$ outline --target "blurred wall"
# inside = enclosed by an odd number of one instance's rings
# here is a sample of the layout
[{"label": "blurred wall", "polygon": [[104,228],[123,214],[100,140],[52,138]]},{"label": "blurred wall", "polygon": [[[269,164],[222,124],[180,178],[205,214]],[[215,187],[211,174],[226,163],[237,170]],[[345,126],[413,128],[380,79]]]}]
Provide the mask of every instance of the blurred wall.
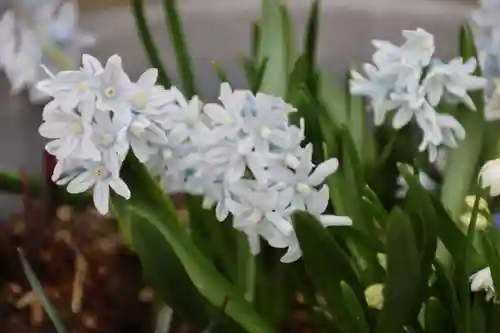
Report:
[{"label": "blurred wall", "polygon": [[[372,38],[392,40],[397,43],[401,41],[401,30],[422,27],[435,35],[438,55],[446,59],[457,55],[458,28],[473,7],[472,1],[461,0],[323,0],[322,5],[318,57],[320,67],[333,75],[343,75],[349,60],[358,63],[369,60],[373,50],[370,42]],[[250,23],[259,17],[261,0],[178,0],[199,84],[204,98],[209,99],[217,98],[218,82],[213,72],[211,62],[215,60],[227,70],[234,86],[245,87],[244,75],[237,62],[237,55],[249,52]],[[148,65],[136,33],[133,20],[128,7],[129,0],[81,0],[82,9],[81,20],[83,28],[96,34],[98,38],[97,48],[88,52],[103,60],[116,52],[123,57],[125,67],[132,77],[137,77]],[[10,96],[8,86],[4,79],[0,77],[0,98],[3,104],[0,114],[0,170],[14,170],[22,166],[35,176],[40,173],[43,144],[37,130],[41,120],[39,107],[31,106],[23,96]],[[171,72],[175,70],[174,58],[158,0],[149,0],[150,5],[147,12],[150,26],[159,44],[162,56]],[[302,39],[311,0],[284,0],[290,7],[299,46]],[[0,219],[19,209],[18,201],[3,195],[0,199]],[[0,0],[0,8],[8,1]]]}]

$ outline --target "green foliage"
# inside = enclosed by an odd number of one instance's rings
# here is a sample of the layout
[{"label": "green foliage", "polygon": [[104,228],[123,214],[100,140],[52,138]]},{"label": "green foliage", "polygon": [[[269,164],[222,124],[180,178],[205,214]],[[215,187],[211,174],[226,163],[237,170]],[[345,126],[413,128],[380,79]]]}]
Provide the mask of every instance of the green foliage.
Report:
[{"label": "green foliage", "polygon": [[[189,228],[181,222],[173,206],[144,168],[132,155],[127,158],[121,174],[132,191],[132,199],[126,201],[118,197],[113,198],[113,206],[130,246],[140,257],[146,278],[162,300],[172,308],[175,314],[203,328],[218,312],[218,307],[227,300],[219,332],[273,333],[292,316],[293,302],[299,291],[311,311],[311,317],[319,332],[362,333],[400,333],[404,332],[433,333],[492,333],[500,330],[500,308],[498,304],[485,302],[480,292],[471,297],[469,279],[472,274],[487,266],[491,268],[494,285],[500,291],[500,235],[491,227],[477,234],[475,227],[478,209],[477,199],[467,233],[458,225],[465,197],[473,186],[485,148],[482,91],[472,95],[479,112],[473,113],[458,107],[458,118],[467,131],[467,137],[450,155],[441,193],[432,193],[424,189],[417,178],[404,163],[420,163],[421,157],[412,149],[401,150],[396,141],[412,140],[411,133],[394,133],[384,128],[368,130],[364,100],[349,94],[349,73],[340,84],[316,67],[316,53],[321,2],[317,0],[312,5],[302,50],[295,45],[295,35],[288,11],[278,0],[262,0],[262,18],[252,26],[251,54],[240,59],[251,90],[281,96],[299,110],[291,120],[297,124],[302,117],[306,125],[306,138],[314,147],[315,164],[329,157],[339,158],[340,168],[327,182],[330,189],[329,213],[351,216],[353,227],[324,228],[313,216],[298,211],[294,216],[294,226],[304,254],[299,262],[285,265],[278,262],[280,251],[264,248],[261,255],[255,258],[249,252],[245,237],[231,228],[231,222],[217,223],[212,211],[202,209],[200,198],[186,197],[186,207],[189,212]],[[174,48],[184,91],[190,96],[196,93],[195,80],[175,1],[164,0],[166,21]],[[153,66],[159,68],[162,83],[168,85],[170,81],[162,65],[146,24],[141,0],[134,0],[132,4],[139,33]],[[460,33],[461,55],[466,59],[476,55],[471,31],[465,26]],[[383,284],[382,309],[376,308],[365,299],[365,290],[375,284]],[[405,200],[394,200],[394,187],[398,173],[403,174],[408,190]],[[19,184],[8,175],[0,176],[0,185],[15,189]],[[214,61],[214,69],[220,81],[228,81],[227,73]]]}]

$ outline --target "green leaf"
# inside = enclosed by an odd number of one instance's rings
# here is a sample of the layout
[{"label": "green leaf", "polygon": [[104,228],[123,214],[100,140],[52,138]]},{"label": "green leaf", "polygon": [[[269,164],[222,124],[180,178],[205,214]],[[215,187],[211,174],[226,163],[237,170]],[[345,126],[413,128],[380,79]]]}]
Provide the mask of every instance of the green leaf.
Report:
[{"label": "green leaf", "polygon": [[[23,182],[21,181],[21,177],[18,172],[0,172],[0,191],[9,193],[10,194],[23,194]],[[31,195],[37,196],[41,194],[42,186],[39,180],[33,178],[29,180],[29,184]]]},{"label": "green leaf", "polygon": [[438,299],[432,296],[427,302],[425,309],[425,333],[435,333],[454,332],[453,327],[451,323],[451,319],[446,309]]},{"label": "green leaf", "polygon": [[131,6],[137,29],[140,39],[146,52],[152,67],[156,68],[158,71],[158,79],[159,83],[165,87],[169,87],[171,84],[171,80],[159,56],[159,53],[152,36],[147,25],[146,19],[145,17],[143,0],[131,0]]},{"label": "green leaf", "polygon": [[387,277],[384,290],[384,306],[380,315],[376,333],[400,333],[405,323],[414,319],[407,317],[410,311],[417,292],[420,278],[420,259],[410,220],[400,208],[394,208],[389,217],[387,232]]},{"label": "green leaf", "polygon": [[[232,318],[250,333],[270,333],[274,331],[241,296],[235,287],[228,282],[208,260],[202,252],[194,245],[187,232],[180,223],[171,202],[165,197],[163,192],[149,175],[146,168],[130,153],[123,166],[121,175],[128,185],[132,193],[132,197],[127,204],[130,211],[152,224],[171,247],[173,251],[184,267],[187,274],[200,293],[211,303],[218,306],[228,297],[229,301],[225,313]],[[113,201],[119,201],[119,197],[114,197]]]},{"label": "green leaf", "polygon": [[457,291],[454,286],[452,279],[449,273],[446,268],[440,261],[436,260],[434,263],[435,272],[437,277],[436,282],[436,287],[439,292],[441,298],[451,311],[451,315],[455,324],[454,326],[460,326],[461,317],[460,310],[460,306],[457,295],[458,295]]},{"label": "green leaf", "polygon": [[178,65],[183,88],[186,95],[190,98],[197,94],[197,90],[196,86],[195,77],[192,69],[191,58],[189,54],[187,45],[182,27],[181,19],[179,14],[176,0],[164,0],[163,5],[165,16],[165,21],[169,30]]},{"label": "green leaf", "polygon": [[22,250],[18,247],[18,253],[24,273],[33,291],[42,304],[46,313],[49,317],[58,333],[66,333],[67,331],[62,321],[57,313],[57,311],[51,303],[45,294],[43,288],[26,258]]},{"label": "green leaf", "polygon": [[368,212],[369,212],[368,216],[370,216],[374,219],[373,223],[377,226],[383,230],[386,228],[387,224],[388,215],[389,215],[387,211],[384,207],[376,194],[366,185],[363,192],[363,205]]},{"label": "green leaf", "polygon": [[295,33],[293,25],[290,16],[289,12],[286,5],[281,5],[280,9],[282,17],[284,38],[285,38],[285,44],[287,47],[286,55],[287,63],[287,73],[290,73],[293,69],[295,63],[297,59],[297,51],[295,43]]},{"label": "green leaf", "polygon": [[226,221],[222,223],[217,220],[214,209],[207,210],[202,207],[203,198],[191,196],[185,196],[185,201],[189,214],[189,226],[191,233],[191,237],[193,241],[204,254],[213,261],[217,268],[228,278],[235,278],[236,260],[237,258],[233,250],[236,245],[235,236],[237,231],[232,228],[231,221]]},{"label": "green leaf", "polygon": [[324,73],[319,73],[318,84],[318,93],[319,99],[325,106],[328,115],[334,123],[338,126],[347,125],[348,121],[348,102],[344,90],[340,88],[331,79],[331,78]]},{"label": "green leaf", "polygon": [[[431,195],[433,206],[437,214],[436,223],[439,238],[455,260],[459,260],[462,256],[462,252],[466,244],[466,237],[451,218],[437,198]],[[485,263],[474,246],[469,244],[470,248],[468,254],[469,263],[468,264],[468,274],[472,274],[481,268],[485,267]]]},{"label": "green leaf", "polygon": [[228,77],[227,73],[217,62],[213,61],[212,64],[213,67],[221,83],[228,82]]},{"label": "green leaf", "polygon": [[481,236],[482,244],[491,273],[495,290],[500,290],[500,255],[494,235],[494,231],[490,230],[487,230],[483,232],[482,231]]},{"label": "green leaf", "polygon": [[308,72],[316,71],[316,54],[317,42],[318,38],[319,24],[320,0],[314,0],[314,1],[311,7],[305,36],[306,36],[304,48],[304,54],[307,61],[307,68]]},{"label": "green leaf", "polygon": [[[459,143],[459,147],[451,151],[448,157],[447,166],[441,192],[441,199],[445,207],[449,212],[453,220],[457,221],[462,211],[464,200],[470,188],[471,183],[476,177],[476,173],[483,144],[485,131],[484,110],[484,103],[483,92],[482,90],[471,93],[471,97],[478,111],[473,112],[462,105],[458,108],[458,114],[457,118],[463,126],[467,134],[465,139]],[[463,26],[461,30],[460,41],[460,45],[461,55],[464,61],[472,57],[476,57],[476,48],[474,42],[472,33],[468,26]],[[481,76],[479,65],[474,75]]]},{"label": "green leaf", "polygon": [[237,274],[236,284],[240,291],[248,302],[253,303],[255,298],[256,278],[256,257],[251,253],[246,234],[241,232],[236,235],[237,239],[236,241],[237,261],[236,260],[237,268],[236,270]]},{"label": "green leaf", "polygon": [[201,327],[210,320],[210,315],[207,311],[207,307],[205,301],[191,281],[181,263],[173,251],[171,247],[153,225],[147,221],[144,217],[137,214],[130,210],[125,206],[125,211],[119,210],[118,218],[121,219],[123,215],[128,213],[131,225],[131,231],[133,248],[139,257],[141,262],[146,280],[165,303],[170,305],[180,316],[195,325]]},{"label": "green leaf", "polygon": [[283,27],[283,18],[280,9],[280,0],[262,0],[262,20],[260,25],[261,29],[258,61],[261,65],[267,57],[268,61],[263,77],[262,83],[258,90],[271,95],[280,96],[285,96],[288,76],[287,69],[287,49],[286,40]]},{"label": "green leaf", "polygon": [[409,188],[406,198],[405,212],[410,214],[417,246],[420,258],[420,278],[417,295],[411,314],[416,317],[420,311],[422,303],[427,299],[428,289],[429,289],[428,282],[432,269],[432,265],[434,261],[438,242],[436,222],[437,214],[433,208],[431,199],[428,192],[424,189],[419,181],[414,174],[410,173],[408,168],[400,164],[399,169],[405,180]]},{"label": "green leaf", "polygon": [[349,117],[348,126],[351,135],[353,139],[354,145],[358,154],[360,161],[364,162],[363,160],[364,156],[365,130],[366,124],[365,113],[366,113],[364,100],[362,96],[351,95],[349,91],[351,75],[349,70],[346,80],[346,87],[348,87],[347,93],[349,100],[349,111],[348,115]]},{"label": "green leaf", "polygon": [[473,244],[476,223],[478,212],[480,196],[477,193],[473,207],[471,219],[467,233],[464,247],[463,247],[461,255],[457,261],[457,272],[459,272],[458,280],[460,288],[459,289],[459,299],[462,306],[461,316],[463,321],[462,325],[464,332],[468,333],[472,332],[470,309],[470,290],[469,277],[470,277],[468,264],[469,262],[469,252]]},{"label": "green leaf", "polygon": [[[335,312],[338,316],[339,325],[346,327],[350,326],[343,299],[342,291],[340,285],[341,281],[346,281],[353,289],[353,291],[361,305],[366,309],[366,302],[364,298],[363,289],[347,256],[334,239],[322,225],[313,217],[306,213],[300,212],[295,214],[294,219],[295,229],[302,249],[304,262],[309,276],[312,280],[316,287],[317,292],[325,298],[328,304]],[[328,265],[324,265],[324,258],[328,258]]]},{"label": "green leaf", "polygon": [[260,42],[261,34],[261,29],[259,23],[254,22],[252,25],[251,36],[251,48],[252,52],[251,53],[254,60],[258,57],[259,53]]},{"label": "green leaf", "polygon": [[363,309],[354,292],[350,286],[345,282],[341,280],[341,289],[347,312],[349,316],[350,326],[353,330],[353,332],[360,333],[369,333],[370,331],[368,325],[366,321],[366,316]]},{"label": "green leaf", "polygon": [[472,307],[470,313],[470,322],[471,332],[475,333],[478,332],[487,332],[486,328],[487,328],[486,308],[487,306],[484,299],[484,296],[476,294],[473,298]]}]

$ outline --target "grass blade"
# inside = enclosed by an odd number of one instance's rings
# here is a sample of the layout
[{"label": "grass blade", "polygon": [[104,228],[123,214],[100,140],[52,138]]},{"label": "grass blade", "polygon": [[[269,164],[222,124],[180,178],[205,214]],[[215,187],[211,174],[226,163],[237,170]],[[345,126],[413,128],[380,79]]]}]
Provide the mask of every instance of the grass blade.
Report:
[{"label": "grass blade", "polygon": [[26,258],[23,251],[18,247],[18,253],[21,263],[23,270],[32,289],[32,290],[43,305],[45,311],[51,320],[57,332],[58,333],[68,333],[58,314],[56,310],[46,296],[44,292],[43,288]]}]

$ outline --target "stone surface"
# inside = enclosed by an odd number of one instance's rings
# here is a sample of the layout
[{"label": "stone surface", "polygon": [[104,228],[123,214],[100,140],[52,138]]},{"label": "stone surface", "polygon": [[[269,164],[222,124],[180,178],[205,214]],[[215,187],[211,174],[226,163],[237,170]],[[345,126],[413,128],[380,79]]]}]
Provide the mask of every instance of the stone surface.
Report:
[{"label": "stone surface", "polygon": [[[456,55],[459,25],[464,22],[473,5],[470,1],[432,0],[322,0],[322,6],[318,58],[320,67],[333,75],[343,75],[349,60],[359,63],[369,59],[373,51],[370,42],[372,38],[387,39],[397,42],[401,41],[401,30],[421,27],[436,35],[437,55],[447,58]],[[217,96],[218,82],[212,68],[211,61],[217,61],[227,70],[234,86],[241,87],[245,85],[243,74],[237,62],[237,56],[249,51],[250,24],[260,15],[260,0],[179,0],[180,8],[200,88],[205,99],[212,99]],[[127,6],[128,0],[82,0],[82,27],[97,34],[99,39],[97,47],[89,52],[103,60],[116,52],[122,56],[127,70],[135,79],[148,64],[135,30],[134,21]],[[40,173],[43,144],[37,130],[41,118],[40,107],[31,106],[23,96],[10,96],[8,86],[2,77],[0,81],[0,98],[3,104],[0,114],[0,170],[12,170],[23,167],[35,176]],[[175,63],[159,0],[151,0],[147,13],[150,26],[159,44],[162,56],[171,72],[175,72]],[[290,7],[299,46],[305,28],[310,0],[285,0]],[[18,209],[18,201],[0,195],[0,219]],[[4,6],[6,0],[0,0],[0,8]]]}]

